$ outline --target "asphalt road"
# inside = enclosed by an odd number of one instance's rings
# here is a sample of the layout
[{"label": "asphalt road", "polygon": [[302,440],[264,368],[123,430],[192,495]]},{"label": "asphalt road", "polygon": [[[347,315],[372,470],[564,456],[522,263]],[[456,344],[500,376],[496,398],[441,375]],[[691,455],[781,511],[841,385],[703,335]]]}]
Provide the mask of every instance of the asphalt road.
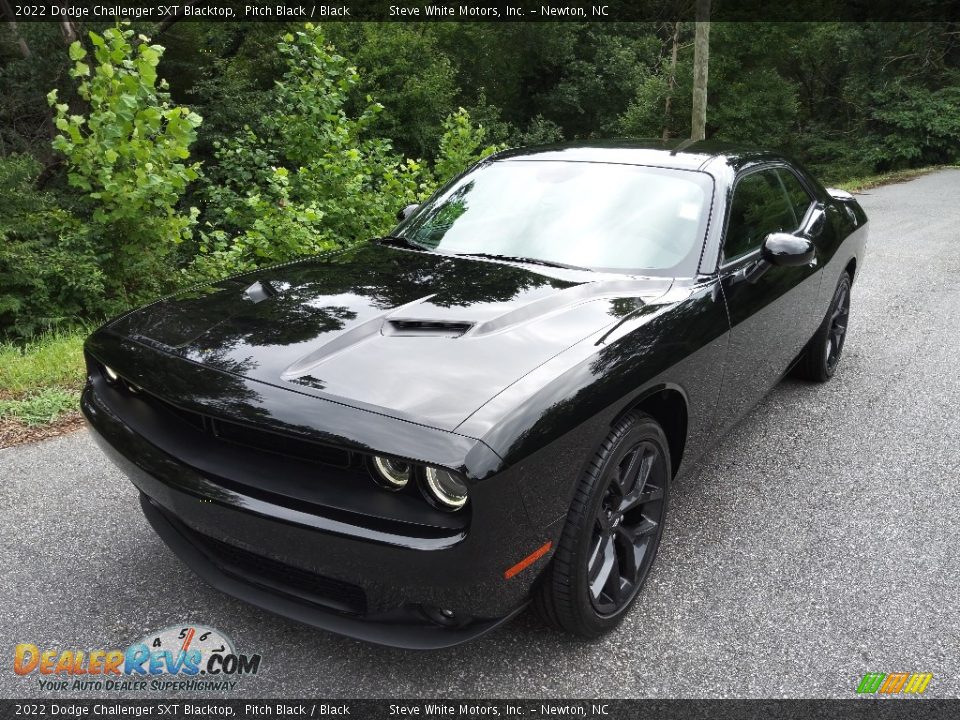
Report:
[{"label": "asphalt road", "polygon": [[34,678],[16,677],[11,669],[15,643],[83,649],[122,647],[150,631],[189,620],[218,628],[234,638],[239,651],[264,655],[261,673],[243,680],[234,696],[345,697],[850,697],[864,672],[933,672],[928,697],[960,697],[960,379],[960,243],[960,171],[948,170],[861,195],[872,228],[867,261],[853,288],[851,328],[841,369],[826,387],[785,380],[675,488],[664,545],[645,589],[620,632],[591,644],[543,628],[531,613],[476,643],[428,655],[395,651],[340,638],[268,614],[209,589],[166,549],[141,516],[134,489],[101,455],[85,432],[0,452],[0,697],[48,696]]}]

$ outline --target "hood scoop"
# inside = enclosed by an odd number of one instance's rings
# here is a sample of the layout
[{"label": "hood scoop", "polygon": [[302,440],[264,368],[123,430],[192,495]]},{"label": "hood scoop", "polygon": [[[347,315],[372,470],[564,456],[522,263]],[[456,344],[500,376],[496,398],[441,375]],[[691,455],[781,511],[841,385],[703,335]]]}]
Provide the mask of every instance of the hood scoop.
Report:
[{"label": "hood scoop", "polygon": [[301,378],[311,374],[317,366],[340,353],[379,336],[416,337],[460,337],[472,327],[473,323],[438,320],[403,319],[393,317],[395,314],[409,312],[415,307],[430,300],[435,295],[429,295],[373,317],[355,326],[298,359],[281,373],[281,379],[289,381],[297,381]]},{"label": "hood scoop", "polygon": [[288,367],[280,376],[285,380],[295,380],[311,373],[318,365],[339,353],[378,336],[415,337],[436,337],[459,338],[472,327],[474,323],[428,320],[389,319],[379,316],[356,326],[304,356]]},{"label": "hood scoop", "polygon": [[474,323],[450,321],[401,319],[390,319],[383,325],[383,334],[407,337],[443,337],[456,338],[462,336],[472,327]]}]

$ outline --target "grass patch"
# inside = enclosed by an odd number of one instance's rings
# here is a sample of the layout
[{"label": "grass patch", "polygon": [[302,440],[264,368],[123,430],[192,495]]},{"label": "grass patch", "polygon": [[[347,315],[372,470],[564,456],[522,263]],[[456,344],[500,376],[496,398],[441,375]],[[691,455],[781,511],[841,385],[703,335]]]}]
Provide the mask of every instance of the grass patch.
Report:
[{"label": "grass patch", "polygon": [[9,343],[0,343],[0,399],[18,399],[51,388],[80,389],[84,379],[84,366],[82,354],[82,343],[87,334],[86,329],[70,332],[53,332],[44,334],[24,345]]},{"label": "grass patch", "polygon": [[11,400],[0,400],[0,420],[9,419],[17,420],[29,427],[51,423],[67,413],[77,409],[78,395],[76,391],[55,387],[45,389],[23,398]]},{"label": "grass patch", "polygon": [[850,179],[838,183],[834,186],[852,193],[884,185],[904,182],[926,174],[947,168],[956,168],[960,166],[956,165],[941,165],[919,168],[893,171]]},{"label": "grass patch", "polygon": [[28,427],[53,423],[68,413],[76,410],[85,372],[81,346],[88,331],[82,329],[68,332],[52,332],[44,334],[24,345],[0,342],[0,421],[11,420]]}]

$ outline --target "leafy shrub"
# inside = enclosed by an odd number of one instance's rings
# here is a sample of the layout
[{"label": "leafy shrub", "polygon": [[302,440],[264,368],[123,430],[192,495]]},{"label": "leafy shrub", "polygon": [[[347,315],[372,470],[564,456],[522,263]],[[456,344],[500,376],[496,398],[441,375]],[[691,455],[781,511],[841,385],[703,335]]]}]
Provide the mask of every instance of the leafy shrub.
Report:
[{"label": "leafy shrub", "polygon": [[875,169],[883,171],[930,164],[955,162],[960,156],[957,149],[960,145],[960,88],[956,84],[932,90],[922,87],[897,84],[871,93],[870,100],[868,147],[867,155],[874,163]]},{"label": "leafy shrub", "polygon": [[441,183],[449,180],[477,161],[495,152],[499,147],[485,144],[486,132],[482,126],[473,126],[468,111],[461,107],[458,111],[446,117],[442,123],[443,131],[439,144],[439,152],[434,167],[434,177]]},{"label": "leafy shrub", "polygon": [[87,52],[78,40],[70,46],[71,76],[78,81],[77,94],[90,107],[87,114],[73,114],[66,103],[57,103],[57,90],[51,91],[47,100],[56,110],[55,124],[60,133],[52,145],[67,157],[69,184],[82,191],[91,203],[90,241],[96,244],[110,292],[130,303],[142,301],[159,291],[170,274],[165,264],[176,244],[190,238],[197,211],[181,214],[176,204],[190,182],[199,176],[199,164],[186,162],[202,118],[185,107],[172,106],[165,81],[158,79],[156,68],[165,49],[141,35],[134,40],[134,32],[119,25],[102,33],[89,32],[96,67],[86,64]]},{"label": "leafy shrub", "polygon": [[515,133],[513,138],[516,145],[523,146],[547,144],[560,142],[564,140],[563,130],[553,121],[545,118],[542,114],[538,114],[530,121],[525,130]]},{"label": "leafy shrub", "polygon": [[[616,127],[618,133],[627,137],[648,138],[661,136],[665,122],[671,128],[683,134],[689,125],[689,120],[682,116],[684,110],[689,116],[689,103],[686,90],[681,91],[675,89],[671,92],[667,77],[650,73],[637,82],[634,97],[618,119]],[[669,117],[665,117],[665,99],[671,93],[671,104],[673,109]]]},{"label": "leafy shrub", "polygon": [[38,163],[29,156],[15,156],[0,159],[0,255],[0,337],[26,338],[48,327],[75,322],[79,318],[95,314],[103,308],[103,278],[96,253],[86,240],[83,223],[69,211],[58,207],[54,195],[34,190],[35,180],[40,169]]},{"label": "leafy shrub", "polygon": [[468,113],[463,109],[443,120],[444,133],[434,171],[421,161],[400,158],[386,139],[372,136],[373,121],[384,108],[368,96],[359,113],[348,113],[352,96],[359,84],[358,70],[326,43],[320,29],[308,24],[303,31],[285,35],[277,47],[288,67],[271,94],[271,111],[257,128],[246,127],[241,135],[216,145],[217,174],[210,175],[204,192],[208,206],[197,255],[187,273],[189,280],[203,280],[329,250],[384,233],[393,223],[398,208],[423,199],[436,187],[438,176],[444,180],[496,148],[484,146],[484,129],[472,127]]},{"label": "leafy shrub", "polygon": [[442,130],[441,123],[444,117],[457,107],[456,69],[452,60],[441,50],[436,36],[414,25],[403,23],[330,23],[324,29],[328,39],[358,67],[361,78],[350,107],[363,107],[364,96],[369,93],[389,109],[377,114],[372,129],[379,136],[390,138],[396,149],[412,157],[434,157]]}]

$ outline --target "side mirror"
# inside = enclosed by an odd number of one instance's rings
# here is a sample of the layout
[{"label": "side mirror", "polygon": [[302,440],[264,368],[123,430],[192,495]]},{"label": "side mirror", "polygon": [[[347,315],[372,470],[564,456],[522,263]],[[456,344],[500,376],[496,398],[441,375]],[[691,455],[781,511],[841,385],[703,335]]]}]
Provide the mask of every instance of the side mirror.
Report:
[{"label": "side mirror", "polygon": [[772,233],[765,238],[761,251],[761,258],[772,265],[787,267],[797,267],[807,265],[814,261],[816,257],[816,247],[809,239],[785,233]]},{"label": "side mirror", "polygon": [[417,204],[410,204],[398,211],[396,215],[397,220],[401,221],[405,220],[413,214],[413,212],[420,206]]}]

